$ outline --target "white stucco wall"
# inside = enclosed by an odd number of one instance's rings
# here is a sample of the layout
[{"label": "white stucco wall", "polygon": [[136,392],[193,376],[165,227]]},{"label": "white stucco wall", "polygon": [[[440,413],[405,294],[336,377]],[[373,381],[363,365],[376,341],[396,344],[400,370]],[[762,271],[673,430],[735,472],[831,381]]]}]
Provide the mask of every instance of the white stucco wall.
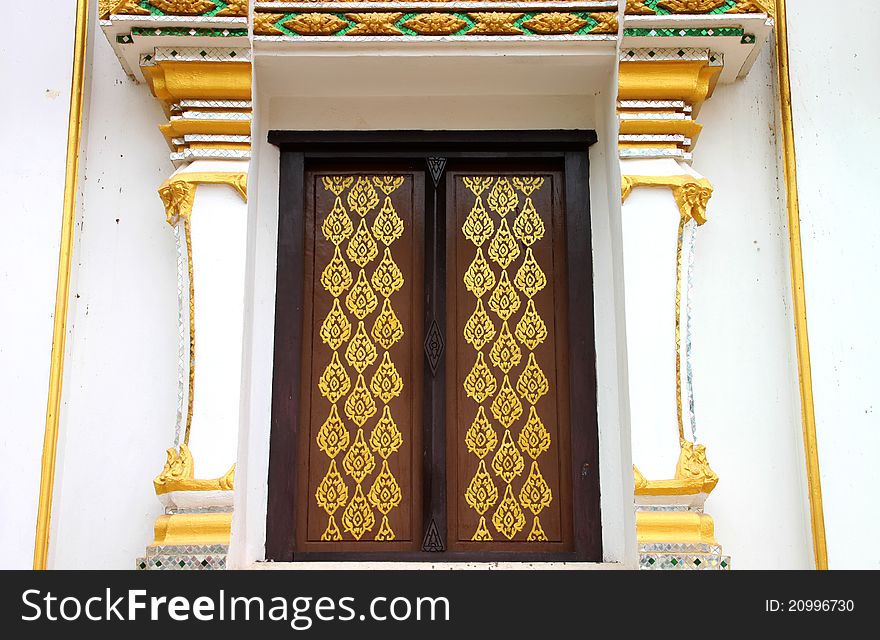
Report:
[{"label": "white stucco wall", "polygon": [[[45,421],[63,197],[76,3],[67,2],[53,9],[52,19],[41,25],[39,52],[33,49],[33,32],[26,29],[10,29],[0,44],[0,77],[8,94],[0,103],[0,117],[6,124],[0,166],[0,213],[4,230],[0,237],[0,407],[4,416],[0,420],[0,512],[6,515],[0,528],[0,568],[26,569],[32,567],[42,447]],[[4,23],[19,26],[32,20],[32,8],[26,3],[3,3]]]},{"label": "white stucco wall", "polygon": [[835,4],[836,15],[847,16],[845,20],[827,20],[827,4],[814,0],[799,0],[789,17],[790,59],[805,283],[816,420],[829,564],[831,568],[880,568],[880,557],[870,552],[871,542],[880,539],[880,518],[871,497],[880,480],[876,456],[880,448],[880,386],[877,373],[880,360],[878,285],[880,281],[880,206],[875,196],[880,142],[879,88],[875,63],[880,53],[876,30],[880,22],[880,5],[862,0],[841,0]]}]

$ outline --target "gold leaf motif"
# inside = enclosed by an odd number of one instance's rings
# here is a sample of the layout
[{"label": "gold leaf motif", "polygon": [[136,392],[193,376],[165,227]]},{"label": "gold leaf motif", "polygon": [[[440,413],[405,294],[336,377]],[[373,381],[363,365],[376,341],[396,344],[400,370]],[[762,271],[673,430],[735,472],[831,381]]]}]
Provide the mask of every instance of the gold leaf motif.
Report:
[{"label": "gold leaf motif", "polygon": [[479,197],[493,182],[493,178],[488,176],[475,176],[471,177],[463,177],[462,179],[465,186],[473,193],[475,197]]},{"label": "gold leaf motif", "polygon": [[386,196],[390,196],[395,190],[402,186],[405,180],[403,176],[375,176],[373,179],[373,184],[381,190]]},{"label": "gold leaf motif", "polygon": [[321,394],[332,404],[348,392],[351,385],[349,376],[341,364],[339,360],[338,352],[334,352],[330,363],[325,369],[318,381],[318,387]]},{"label": "gold leaf motif", "polygon": [[485,461],[481,460],[479,463],[478,469],[468,486],[464,495],[467,504],[479,514],[482,515],[497,502],[499,496],[498,491],[487,470],[485,465]]},{"label": "gold leaf motif", "polygon": [[515,329],[515,335],[528,349],[533,350],[539,345],[545,341],[548,335],[548,331],[544,322],[536,310],[533,299],[529,299],[527,303],[526,311],[520,319]]},{"label": "gold leaf motif", "polygon": [[477,24],[466,33],[466,35],[521,35],[523,32],[513,24],[525,14],[521,13],[492,12],[475,12],[466,14]]},{"label": "gold leaf motif", "polygon": [[545,226],[540,216],[537,212],[530,197],[527,196],[523,209],[516,218],[513,225],[514,232],[519,240],[528,247],[545,235]]},{"label": "gold leaf motif", "polygon": [[522,510],[513,495],[513,492],[510,485],[507,485],[503,500],[493,515],[492,520],[494,526],[500,533],[509,539],[511,539],[520,531],[525,527],[525,517]]},{"label": "gold leaf motif", "polygon": [[372,13],[349,13],[345,14],[346,18],[358,23],[356,27],[347,32],[346,35],[356,36],[357,35],[403,35],[403,32],[396,28],[395,23],[405,14],[401,13],[386,13],[374,12]]},{"label": "gold leaf motif", "polygon": [[509,279],[506,271],[503,271],[500,278],[499,283],[493,292],[488,301],[489,308],[499,316],[503,320],[509,319],[519,308],[521,303],[519,296],[516,292]]},{"label": "gold leaf motif", "polygon": [[529,455],[534,460],[549,449],[551,442],[551,437],[549,432],[537,414],[535,407],[531,406],[529,410],[529,416],[527,421],[520,432],[518,439],[519,447]]},{"label": "gold leaf motif", "polygon": [[477,351],[481,350],[483,346],[493,338],[495,334],[495,328],[491,319],[485,310],[482,300],[478,298],[475,310],[466,323],[463,332],[465,340],[472,345]]},{"label": "gold leaf motif", "polygon": [[517,392],[531,404],[535,405],[541,397],[549,392],[549,384],[545,375],[536,362],[534,353],[530,353],[527,366],[520,375],[516,388]]},{"label": "gold leaf motif", "polygon": [[347,197],[347,201],[349,208],[363,218],[378,204],[379,198],[369,178],[363,176],[359,176],[356,183],[349,192]]},{"label": "gold leaf motif", "polygon": [[435,13],[437,12],[418,15],[404,22],[403,26],[421,35],[450,35],[459,31],[464,27],[467,26],[467,22],[450,13]]},{"label": "gold leaf motif", "polygon": [[386,404],[399,395],[403,390],[403,381],[391,359],[387,350],[383,355],[382,361],[371,379],[370,388],[373,394],[380,399]]},{"label": "gold leaf motif", "polygon": [[542,187],[545,181],[544,177],[536,176],[525,176],[521,177],[514,177],[512,181],[515,187],[518,189],[527,197],[531,196],[532,193]]},{"label": "gold leaf motif", "polygon": [[338,414],[337,406],[334,403],[331,407],[330,414],[318,431],[316,438],[319,449],[324,452],[332,459],[341,451],[348,447],[349,443],[349,434]]},{"label": "gold leaf motif", "polygon": [[625,15],[655,15],[656,12],[644,4],[649,0],[626,0]]},{"label": "gold leaf motif", "polygon": [[378,304],[378,299],[368,282],[363,269],[361,269],[358,279],[354,286],[346,297],[346,305],[350,312],[354,314],[358,319],[362,320],[368,315],[373,312]]},{"label": "gold leaf motif", "polygon": [[381,523],[380,528],[375,538],[376,541],[393,541],[396,537],[393,531],[390,526],[387,516],[383,516]]},{"label": "gold leaf motif", "polygon": [[463,236],[479,247],[489,238],[494,234],[494,224],[492,219],[483,205],[482,198],[478,196],[472,209],[468,215],[462,227]]},{"label": "gold leaf motif", "polygon": [[386,298],[383,303],[382,310],[376,319],[372,328],[371,335],[375,341],[385,349],[389,349],[404,336],[404,331],[403,327],[391,306],[390,301]]},{"label": "gold leaf motif", "polygon": [[706,13],[726,4],[726,0],[660,0],[657,4],[658,7],[666,9],[672,13]]},{"label": "gold leaf motif", "polygon": [[520,489],[519,498],[522,506],[532,512],[536,517],[545,507],[549,507],[552,501],[552,492],[549,486],[543,477],[537,463],[533,461],[531,464],[530,472],[526,480]]},{"label": "gold leaf motif", "polygon": [[387,298],[395,292],[401,289],[404,283],[404,276],[394,261],[391,254],[390,249],[386,248],[382,259],[373,274],[371,281],[373,286],[383,297]]},{"label": "gold leaf motif", "polygon": [[516,447],[509,430],[505,430],[501,445],[493,457],[492,462],[492,467],[495,472],[505,483],[509,484],[514,478],[522,473],[524,468],[524,459]]},{"label": "gold leaf motif", "polygon": [[550,13],[541,13],[528,20],[523,22],[523,26],[536,33],[547,35],[551,35],[568,34],[576,32],[589,23],[575,14],[558,12],[552,12]]},{"label": "gold leaf motif", "polygon": [[510,181],[505,177],[500,177],[497,181],[490,192],[488,198],[489,207],[503,217],[512,211],[517,207],[519,201],[519,197],[511,185]]},{"label": "gold leaf motif", "polygon": [[494,418],[498,421],[507,429],[522,415],[522,404],[513,389],[510,383],[506,374],[498,394],[492,402],[491,409]]},{"label": "gold leaf motif", "polygon": [[364,438],[362,429],[358,429],[356,437],[343,459],[343,467],[347,474],[353,478],[356,483],[360,484],[366,476],[370,474],[375,468],[375,460],[373,454],[367,446]]},{"label": "gold leaf motif", "polygon": [[333,14],[323,13],[301,13],[284,22],[283,26],[292,31],[304,36],[314,36],[331,35],[348,26],[348,22]]},{"label": "gold leaf motif", "polygon": [[547,542],[548,538],[543,529],[537,516],[535,516],[532,528],[527,538],[527,541],[532,542]]},{"label": "gold leaf motif", "polygon": [[344,530],[350,533],[356,540],[360,540],[365,533],[372,530],[375,524],[375,517],[364,495],[359,483],[355,489],[354,496],[345,509],[342,516],[342,522]]},{"label": "gold leaf motif", "polygon": [[383,206],[375,219],[372,227],[374,236],[387,247],[401,237],[404,231],[404,221],[397,213],[393,206],[390,196],[386,196]]},{"label": "gold leaf motif", "polygon": [[354,180],[353,176],[322,176],[322,182],[325,189],[332,192],[336,197],[340,196],[343,191],[349,187],[350,187]]},{"label": "gold leaf motif", "polygon": [[491,362],[504,373],[506,374],[514,367],[518,365],[521,359],[521,351],[508,326],[507,321],[504,321],[498,338],[493,345],[489,353]]},{"label": "gold leaf motif", "polygon": [[476,416],[471,426],[465,434],[465,443],[469,452],[475,454],[478,458],[482,459],[490,452],[494,450],[498,443],[497,435],[486,417],[483,406],[480,406]]},{"label": "gold leaf motif", "polygon": [[334,298],[332,308],[322,323],[319,334],[323,342],[328,345],[331,349],[336,350],[350,337],[351,331],[351,324],[342,310],[338,298]]},{"label": "gold leaf motif", "polygon": [[209,0],[150,0],[150,4],[166,15],[175,15],[198,16],[216,8],[217,4]]},{"label": "gold leaf motif", "polygon": [[492,537],[488,529],[486,521],[484,516],[481,516],[477,529],[470,540],[475,541],[492,541]]},{"label": "gold leaf motif", "polygon": [[337,297],[352,284],[352,275],[345,261],[342,259],[339,247],[334,248],[334,256],[322,272],[321,278],[321,282],[324,287],[333,297]]},{"label": "gold leaf motif", "polygon": [[348,417],[360,427],[371,417],[376,413],[377,409],[372,396],[367,388],[362,374],[359,374],[356,384],[352,392],[346,400],[344,405],[345,413]]},{"label": "gold leaf motif", "polygon": [[341,198],[337,196],[333,208],[322,224],[321,230],[324,237],[338,247],[342,242],[350,236],[353,230],[353,224],[348,214],[342,204]]},{"label": "gold leaf motif", "polygon": [[337,541],[342,540],[342,535],[335,520],[334,516],[330,515],[327,527],[320,537],[321,541]]},{"label": "gold leaf motif", "polygon": [[483,353],[479,352],[475,363],[473,367],[466,377],[463,384],[467,396],[472,398],[479,404],[492,395],[496,389],[496,381],[485,362]]},{"label": "gold leaf motif", "polygon": [[381,513],[386,515],[395,507],[399,505],[402,499],[402,493],[401,488],[394,476],[389,469],[387,460],[383,460],[382,464],[381,471],[374,481],[367,496],[371,504],[377,508]]},{"label": "gold leaf motif", "polygon": [[516,285],[528,298],[532,298],[535,294],[543,289],[547,284],[547,278],[535,259],[531,248],[527,248],[525,258],[517,272],[514,281]]},{"label": "gold leaf motif", "polygon": [[369,231],[363,218],[359,224],[357,231],[349,242],[347,249],[347,255],[350,260],[362,268],[364,267],[378,255],[378,248],[376,243]]},{"label": "gold leaf motif", "polygon": [[590,14],[590,17],[598,23],[590,29],[589,34],[606,34],[617,35],[619,28],[618,17],[616,12],[595,12]]},{"label": "gold leaf motif", "polygon": [[504,269],[519,256],[520,252],[519,246],[510,231],[506,219],[502,219],[497,233],[496,233],[489,246],[488,253],[489,257]]},{"label": "gold leaf motif", "polygon": [[346,361],[360,374],[377,359],[377,350],[374,344],[370,340],[365,329],[364,322],[360,321],[356,332],[354,336],[348,344],[345,353]]},{"label": "gold leaf motif", "polygon": [[374,451],[380,455],[383,459],[387,459],[390,455],[399,450],[402,445],[402,435],[391,415],[390,408],[384,405],[382,416],[371,432],[369,444]]},{"label": "gold leaf motif", "polygon": [[495,275],[488,263],[483,256],[482,249],[478,248],[476,256],[469,266],[464,275],[464,282],[466,289],[474,294],[477,298],[481,298],[483,294],[495,285]]},{"label": "gold leaf motif", "polygon": [[348,490],[342,478],[337,469],[335,460],[331,460],[329,468],[327,473],[317,487],[315,496],[318,507],[324,509],[328,515],[332,515],[335,511],[345,505],[348,498]]},{"label": "gold leaf motif", "polygon": [[111,0],[108,2],[101,0],[99,7],[99,14],[102,19],[110,15],[141,15],[150,16],[149,11],[140,6],[139,0]]}]

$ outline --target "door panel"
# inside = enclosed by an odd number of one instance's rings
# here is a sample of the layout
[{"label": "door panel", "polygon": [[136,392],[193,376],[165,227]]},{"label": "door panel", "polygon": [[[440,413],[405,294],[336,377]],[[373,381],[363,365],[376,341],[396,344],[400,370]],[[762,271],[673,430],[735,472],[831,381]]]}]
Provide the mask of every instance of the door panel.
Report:
[{"label": "door panel", "polygon": [[447,170],[447,334],[450,345],[447,367],[447,452],[450,550],[555,552],[572,550],[570,472],[566,262],[562,171],[530,171],[527,166],[503,171]]},{"label": "door panel", "polygon": [[422,311],[419,303],[423,294],[423,242],[424,174],[388,166],[367,171],[321,170],[305,172],[305,243],[302,405],[299,468],[299,504],[298,548],[311,551],[413,550],[421,540],[421,477]]}]

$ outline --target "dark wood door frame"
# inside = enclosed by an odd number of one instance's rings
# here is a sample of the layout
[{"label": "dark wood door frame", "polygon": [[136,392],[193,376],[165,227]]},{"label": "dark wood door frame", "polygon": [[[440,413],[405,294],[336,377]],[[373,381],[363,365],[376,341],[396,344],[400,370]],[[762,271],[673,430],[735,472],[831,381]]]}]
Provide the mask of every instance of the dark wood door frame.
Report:
[{"label": "dark wood door frame", "polygon": [[[274,359],[267,514],[266,559],[277,561],[307,560],[486,561],[602,561],[599,495],[598,430],[596,406],[595,337],[593,318],[593,276],[589,190],[589,146],[597,141],[594,130],[556,130],[552,131],[421,131],[315,132],[269,131],[268,141],[281,149]],[[445,333],[445,263],[445,187],[442,176],[432,183],[430,167],[434,159],[491,159],[502,168],[506,161],[538,160],[557,163],[564,168],[568,263],[572,500],[574,507],[574,551],[569,553],[442,552],[426,537],[422,552],[303,553],[295,551],[297,489],[295,485],[301,378],[300,356],[303,342],[301,324],[290,320],[303,314],[304,180],[306,166],[328,160],[365,162],[371,159],[419,162],[426,170],[425,333],[436,323],[442,337]],[[431,364],[426,353],[424,384],[424,534],[436,527],[442,540],[446,539],[445,433],[444,357]]]}]

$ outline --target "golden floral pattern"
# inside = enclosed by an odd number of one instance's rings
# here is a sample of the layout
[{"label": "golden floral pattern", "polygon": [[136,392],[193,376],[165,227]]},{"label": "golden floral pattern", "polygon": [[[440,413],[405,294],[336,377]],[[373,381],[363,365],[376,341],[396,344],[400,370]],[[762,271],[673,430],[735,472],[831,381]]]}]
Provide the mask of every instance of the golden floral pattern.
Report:
[{"label": "golden floral pattern", "polygon": [[494,324],[485,309],[482,300],[478,298],[475,310],[466,323],[464,329],[464,339],[478,351],[487,343],[492,340],[496,332]]},{"label": "golden floral pattern", "polygon": [[403,23],[403,26],[421,35],[449,35],[458,32],[467,25],[467,22],[459,18],[452,14],[434,12],[418,15],[412,18]]},{"label": "golden floral pattern", "polygon": [[349,25],[346,21],[333,14],[327,13],[302,13],[282,23],[284,27],[301,35],[306,36],[314,36],[331,35],[339,31]]},{"label": "golden floral pattern", "polygon": [[505,489],[505,493],[504,498],[492,517],[492,522],[498,532],[505,536],[510,540],[520,531],[525,527],[525,516],[514,496],[510,485],[508,484]]},{"label": "golden floral pattern", "polygon": [[356,27],[347,32],[347,35],[404,35],[401,31],[395,27],[395,23],[405,14],[401,13],[392,13],[374,12],[372,13],[351,13],[345,14],[346,18],[357,23]]},{"label": "golden floral pattern", "polygon": [[588,24],[587,20],[585,20],[574,14],[558,12],[552,12],[550,13],[541,13],[524,22],[523,26],[536,33],[547,35],[566,34],[576,32]]},{"label": "golden floral pattern", "polygon": [[518,203],[518,196],[511,183],[506,177],[501,177],[496,182],[489,194],[488,199],[488,203],[491,209],[497,213],[503,218],[517,207]]},{"label": "golden floral pattern", "polygon": [[521,351],[508,326],[507,321],[504,321],[498,338],[493,345],[490,351],[490,359],[493,365],[506,374],[514,367],[518,365],[521,359]]},{"label": "golden floral pattern", "polygon": [[492,415],[505,429],[509,429],[512,425],[522,414],[522,404],[510,383],[508,376],[505,375],[501,388],[492,403],[491,407]]},{"label": "golden floral pattern", "polygon": [[464,282],[467,290],[474,294],[477,298],[481,298],[484,293],[494,287],[496,281],[494,273],[488,263],[483,256],[482,249],[478,249],[476,256],[464,274]]},{"label": "golden floral pattern", "polygon": [[466,35],[518,35],[524,33],[513,24],[525,14],[521,13],[496,12],[475,12],[467,14],[476,24],[469,30]]},{"label": "golden floral pattern", "polygon": [[530,197],[527,197],[523,208],[519,215],[515,219],[513,227],[516,238],[528,247],[529,247],[544,236],[545,230],[544,224],[537,212]]},{"label": "golden floral pattern", "polygon": [[534,353],[530,353],[527,366],[523,371],[517,383],[516,389],[520,396],[527,400],[530,404],[535,405],[542,396],[549,392],[549,384],[545,375],[537,363],[535,359]]},{"label": "golden floral pattern", "polygon": [[488,249],[488,254],[490,258],[504,269],[519,256],[520,252],[519,246],[509,228],[506,219],[502,219],[498,230],[491,242]]},{"label": "golden floral pattern", "polygon": [[528,298],[532,298],[535,294],[542,290],[547,284],[547,278],[535,259],[531,248],[526,248],[526,257],[517,272],[514,281],[518,289],[524,293]]},{"label": "golden floral pattern", "polygon": [[483,353],[479,352],[475,363],[469,374],[465,377],[464,386],[467,395],[473,399],[478,403],[482,403],[485,399],[493,395],[496,389],[496,381],[485,362]]},{"label": "golden floral pattern", "polygon": [[[327,514],[327,525],[320,537],[321,541],[359,540],[376,529],[376,511],[382,515],[375,541],[391,541],[397,538],[388,515],[403,502],[404,492],[391,470],[397,467],[388,459],[403,448],[404,437],[393,418],[388,403],[403,393],[404,383],[388,351],[404,337],[404,325],[393,309],[391,297],[405,286],[405,278],[392,253],[392,245],[404,235],[407,226],[392,204],[391,195],[405,183],[405,176],[346,176],[321,176],[321,185],[335,197],[332,207],[320,223],[320,233],[333,247],[333,256],[320,275],[321,285],[333,297],[331,306],[318,331],[321,342],[332,350],[330,360],[317,382],[319,392],[330,403],[329,414],[315,434],[318,449],[329,457],[329,466],[315,493],[316,504]],[[299,28],[314,33],[328,23],[318,14],[300,14],[314,16],[300,21]],[[383,244],[382,258],[368,279],[366,268],[379,256],[379,243]],[[377,399],[383,404],[380,418],[373,425],[366,440],[368,423],[378,412]],[[354,385],[345,364],[357,375]],[[344,451],[340,464],[345,477],[337,467],[337,457]],[[349,263],[359,268],[356,281]],[[354,332],[349,313],[358,321]],[[381,191],[385,202],[377,211]],[[357,216],[357,226],[353,222],[349,210]],[[339,524],[337,511],[344,507]],[[376,455],[382,464],[378,472]]]},{"label": "golden floral pattern", "polygon": [[465,443],[470,453],[474,453],[478,458],[482,459],[490,452],[494,450],[498,443],[497,434],[486,417],[484,407],[480,406],[473,423],[466,433],[465,438]]},{"label": "golden floral pattern", "polygon": [[482,198],[478,196],[474,205],[464,223],[462,230],[465,237],[479,247],[488,239],[492,237],[494,232],[494,223],[491,217],[488,213],[482,201]]},{"label": "golden floral pattern", "polygon": [[480,460],[477,471],[468,486],[465,492],[465,498],[468,505],[475,510],[478,514],[482,515],[496,503],[499,496],[499,492],[487,470],[484,461]]},{"label": "golden floral pattern", "polygon": [[524,344],[528,349],[533,350],[547,339],[548,335],[548,331],[546,325],[543,320],[537,312],[533,300],[529,299],[527,303],[526,310],[516,325],[515,334],[518,340]]},{"label": "golden floral pattern", "polygon": [[503,481],[509,485],[515,477],[521,474],[524,469],[524,459],[516,447],[509,430],[505,430],[501,445],[493,457],[492,462],[492,467],[495,472]]},{"label": "golden floral pattern", "polygon": [[521,304],[520,298],[511,283],[507,275],[507,271],[503,271],[497,287],[495,289],[489,299],[488,304],[489,308],[494,312],[503,320],[509,319],[519,308]]}]

